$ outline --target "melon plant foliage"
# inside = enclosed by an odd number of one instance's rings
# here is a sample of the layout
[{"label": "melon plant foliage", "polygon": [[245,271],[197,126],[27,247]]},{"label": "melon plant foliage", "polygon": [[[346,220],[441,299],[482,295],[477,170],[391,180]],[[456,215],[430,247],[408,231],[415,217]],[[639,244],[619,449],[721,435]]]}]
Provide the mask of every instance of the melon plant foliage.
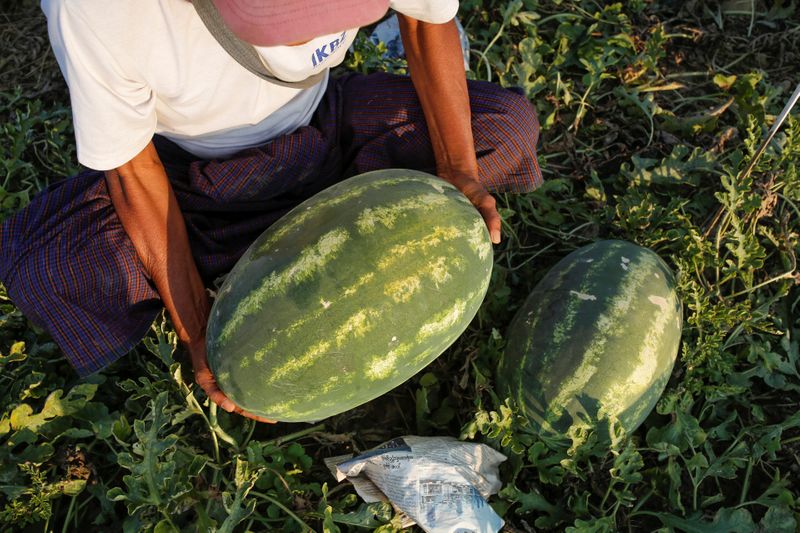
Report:
[{"label": "melon plant foliage", "polygon": [[[51,340],[23,316],[0,291],[0,528],[4,531],[399,531],[399,522],[388,504],[363,504],[349,485],[337,485],[323,465],[323,458],[363,450],[402,434],[455,435],[488,443],[510,456],[501,471],[505,487],[491,502],[515,531],[797,531],[800,488],[800,294],[797,259],[800,224],[800,122],[796,112],[749,175],[741,173],[800,78],[800,20],[796,2],[524,0],[461,0],[459,15],[470,38],[471,77],[522,88],[537,108],[542,126],[540,156],[546,184],[528,195],[497,195],[504,222],[504,242],[494,248],[494,267],[487,296],[473,322],[453,346],[409,382],[371,402],[316,424],[259,425],[213,408],[192,380],[191,369],[168,321],[159,319],[145,342],[111,368],[79,382]],[[684,320],[678,358],[657,406],[632,435],[611,434],[608,442],[590,428],[576,427],[559,436],[538,434],[495,380],[512,318],[547,271],[574,250],[606,238],[632,242],[656,252],[675,273]],[[36,1],[7,3],[0,24],[5,61],[0,62],[0,162],[0,216],[8,216],[51,180],[76,171],[67,95],[46,41],[46,29]],[[403,61],[382,62],[383,47],[360,39],[345,68],[353,70],[404,69]]]}]

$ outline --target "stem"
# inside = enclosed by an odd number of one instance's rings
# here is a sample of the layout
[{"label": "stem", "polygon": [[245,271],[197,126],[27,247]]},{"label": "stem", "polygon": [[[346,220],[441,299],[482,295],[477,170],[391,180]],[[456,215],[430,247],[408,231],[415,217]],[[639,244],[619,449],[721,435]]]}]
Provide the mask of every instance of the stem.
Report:
[{"label": "stem", "polygon": [[547,22],[554,19],[559,20],[557,19],[568,18],[579,19],[584,18],[578,15],[571,13],[557,13],[543,18],[536,22],[537,25],[542,25]]},{"label": "stem", "polygon": [[591,91],[594,87],[594,82],[591,82],[582,96],[578,110],[574,121],[572,125],[572,128],[577,136],[579,125],[583,117],[582,112],[587,106],[586,101]]},{"label": "stem", "polygon": [[251,495],[264,499],[275,505],[285,512],[289,516],[297,522],[301,527],[305,528],[304,531],[313,531],[313,529],[299,517],[284,505],[280,502],[274,498],[266,494],[254,491],[250,491]]},{"label": "stem", "polygon": [[613,480],[611,480],[599,507],[601,511],[601,512],[605,513],[605,508],[604,510],[605,504],[606,502],[611,493],[612,489],[614,485],[615,484]]},{"label": "stem", "polygon": [[[681,460],[684,465],[684,468],[691,482],[693,488],[692,505],[692,510],[695,511],[697,510],[697,501],[699,485],[702,483],[702,475],[698,481],[696,479],[692,472],[688,467],[688,462],[684,456],[683,453],[679,453],[678,456]],[[689,447],[692,454],[696,453],[693,446],[692,448],[691,444]]]},{"label": "stem", "polygon": [[748,289],[745,289],[734,293],[728,296],[728,298],[733,298],[745,294],[750,293],[762,287],[783,279],[794,278],[795,268],[778,276],[772,278],[756,285]]},{"label": "stem", "polygon": [[242,448],[246,448],[247,445],[251,439],[254,432],[255,426],[256,428],[257,422],[254,420],[248,419],[248,420],[250,424],[250,428],[247,435],[244,440],[242,444]]},{"label": "stem", "polygon": [[234,452],[238,452],[240,451],[238,442],[224,431],[217,423],[217,405],[213,402],[210,401],[209,416],[209,426],[213,433],[217,435],[221,439],[229,444],[234,448]]},{"label": "stem", "polygon": [[475,50],[470,50],[470,54],[471,53],[478,56],[480,62],[476,66],[476,75],[481,61],[483,62],[486,68],[486,73],[487,79],[491,79],[491,66],[487,59],[479,52]]},{"label": "stem", "polygon": [[[616,524],[616,515],[622,503],[620,500],[617,500],[614,505],[613,510],[611,514],[614,524]],[[629,483],[626,483],[624,489],[622,490],[627,490],[630,485]]]},{"label": "stem", "polygon": [[744,501],[746,496],[749,489],[749,487],[753,465],[754,464],[752,458],[748,461],[748,463],[745,478],[740,495],[740,506]]},{"label": "stem", "polygon": [[316,432],[321,431],[325,429],[325,423],[319,424],[306,429],[302,430],[286,435],[278,437],[272,440],[266,442],[265,444],[279,446],[286,442],[292,441]]},{"label": "stem", "polygon": [[[486,47],[480,54],[481,60],[485,62],[488,67],[489,63],[486,57],[486,55],[491,48],[501,36],[504,30],[506,22],[504,21],[501,25],[498,31],[491,41],[490,41]],[[487,81],[491,81],[491,72],[487,67]]]},{"label": "stem", "polygon": [[693,71],[691,72],[680,72],[667,74],[663,77],[666,79],[670,79],[688,77],[708,77],[711,75],[705,71]]},{"label": "stem", "polygon": [[170,516],[162,507],[160,510],[161,513],[164,517],[174,529],[178,530],[178,529],[172,521]]},{"label": "stem", "polygon": [[655,489],[651,489],[650,491],[641,498],[639,500],[634,507],[630,514],[631,516],[637,513],[640,508],[647,502],[655,491]]},{"label": "stem", "polygon": [[528,263],[555,245],[555,242],[551,242],[551,243],[545,246],[528,258],[521,263],[513,267],[509,267],[508,270],[512,272],[518,270],[523,267]]},{"label": "stem", "polygon": [[[723,211],[724,215],[721,223],[716,235],[715,244],[715,248],[717,257],[720,257],[721,242],[730,220],[730,211]],[[719,289],[720,267],[718,261],[716,267],[716,284],[718,296],[722,296]],[[722,206],[721,209],[725,209]]]},{"label": "stem", "polygon": [[726,72],[726,73],[730,72],[730,68],[734,66],[750,56],[752,54],[749,52],[743,53],[737,58],[730,63],[718,68],[721,72]]},{"label": "stem", "polygon": [[778,192],[774,193],[780,198],[790,205],[790,206],[795,212],[798,216],[800,219],[800,210],[790,199],[786,197],[782,194]]},{"label": "stem", "polygon": [[[217,424],[216,415],[216,405],[211,401],[210,413],[210,417],[212,420],[206,419],[208,425],[211,430],[211,434],[214,451],[214,459],[218,466],[221,467],[221,461],[219,443],[216,432],[212,429]],[[215,467],[212,478],[212,485],[215,489],[219,487],[220,479],[220,469]],[[206,514],[209,514],[211,509],[212,499],[208,498],[206,506]],[[205,414],[202,415],[205,419]],[[213,427],[212,425],[212,421],[213,419]]]},{"label": "stem", "polygon": [[71,498],[70,504],[67,511],[67,515],[64,521],[62,528],[62,533],[66,533],[67,532],[70,519],[74,510],[77,498],[77,494]]}]

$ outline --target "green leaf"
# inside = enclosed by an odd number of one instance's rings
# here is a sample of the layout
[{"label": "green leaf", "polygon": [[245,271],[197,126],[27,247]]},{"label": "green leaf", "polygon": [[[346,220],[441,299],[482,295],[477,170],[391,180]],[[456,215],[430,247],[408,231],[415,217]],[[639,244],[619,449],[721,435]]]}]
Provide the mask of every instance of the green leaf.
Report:
[{"label": "green leaf", "polygon": [[346,514],[336,513],[332,513],[332,520],[337,523],[354,526],[368,528],[375,528],[387,523],[392,519],[393,511],[391,504],[387,502],[375,502],[367,504],[365,503],[361,504],[357,510]]},{"label": "green leaf", "polygon": [[148,522],[146,523],[137,516],[129,516],[124,520],[123,525],[123,533],[140,533],[145,530],[152,524]]},{"label": "green leaf", "polygon": [[97,385],[93,384],[85,383],[76,386],[69,390],[66,396],[62,398],[62,391],[56,391],[47,398],[44,406],[41,412],[41,417],[48,418],[70,415],[75,413],[86,405],[88,401],[92,399],[97,389]]},{"label": "green leaf", "polygon": [[671,457],[668,460],[666,471],[669,481],[668,499],[673,508],[685,513],[685,508],[682,502],[681,494],[683,469],[676,459],[677,458]]},{"label": "green leaf", "polygon": [[432,387],[438,383],[438,380],[435,374],[431,372],[426,372],[420,379],[420,385],[423,387]]},{"label": "green leaf", "polygon": [[74,414],[75,418],[87,421],[98,439],[109,439],[112,433],[114,422],[111,417],[107,406],[97,402],[90,402]]},{"label": "green leaf", "polygon": [[682,145],[676,145],[669,156],[659,161],[634,156],[631,158],[633,165],[632,169],[629,165],[623,165],[620,173],[634,185],[638,186],[647,185],[674,185],[678,184],[696,186],[700,185],[700,179],[714,169],[716,165],[715,157],[707,151],[698,147],[690,151],[689,147]]},{"label": "green leaf", "polygon": [[16,362],[24,361],[27,357],[25,350],[25,341],[19,341],[14,343],[11,347],[8,355],[0,354],[0,365],[4,365]]},{"label": "green leaf", "polygon": [[716,513],[712,521],[708,521],[701,515],[696,515],[690,518],[682,518],[674,515],[663,513],[647,513],[651,515],[657,517],[665,526],[675,528],[686,533],[748,533],[755,532],[756,527],[749,512],[745,509],[737,509],[723,508]]},{"label": "green leaf", "polygon": [[58,440],[62,438],[74,439],[78,439],[87,438],[95,435],[94,432],[87,429],[70,428],[52,439],[54,441]]},{"label": "green leaf", "polygon": [[122,488],[118,487],[114,487],[107,491],[106,496],[109,500],[114,501],[122,501],[127,499],[126,495]]},{"label": "green leaf", "polygon": [[713,459],[703,476],[706,477],[714,477],[728,479],[736,479],[738,470],[746,466],[750,456],[750,452],[749,448],[745,442],[739,441],[736,445],[728,449],[718,457]]},{"label": "green leaf", "polygon": [[452,420],[456,417],[457,413],[456,409],[448,402],[447,402],[433,412],[430,418],[431,424],[437,427],[444,427]]},{"label": "green leaf", "polygon": [[759,524],[763,531],[773,533],[793,533],[797,531],[797,522],[793,512],[786,506],[778,506],[770,507]]},{"label": "green leaf", "polygon": [[174,461],[178,435],[166,433],[170,425],[170,416],[175,409],[169,407],[169,396],[167,392],[163,392],[149,402],[150,409],[145,418],[134,421],[134,433],[137,439],[130,448],[133,453],[122,452],[117,455],[118,464],[132,473],[122,477],[127,490],[117,487],[108,491],[108,498],[116,501],[123,500],[127,502],[128,512],[133,515],[151,506],[165,513],[168,507],[179,505],[182,497],[191,491],[192,487],[185,470],[186,463]]},{"label": "green leaf", "polygon": [[219,533],[232,533],[237,525],[243,521],[253,513],[257,504],[256,500],[251,498],[247,501],[247,496],[254,486],[257,480],[263,471],[261,468],[251,469],[249,463],[237,458],[234,477],[236,489],[233,494],[227,491],[223,493],[223,506],[228,515],[220,527]]},{"label": "green leaf", "polygon": [[615,454],[614,461],[614,465],[610,470],[610,474],[613,480],[618,483],[632,484],[639,483],[642,479],[641,469],[645,466],[642,456],[630,441],[621,452]]},{"label": "green leaf", "polygon": [[5,494],[11,501],[21,496],[26,493],[29,489],[28,485],[0,485],[0,493]]},{"label": "green leaf", "polygon": [[29,405],[24,403],[19,405],[11,412],[10,419],[10,426],[12,430],[23,429],[21,428],[31,429],[27,427],[27,423],[33,412],[33,408]]},{"label": "green leaf", "polygon": [[177,348],[177,335],[167,321],[166,313],[161,313],[161,319],[156,321],[152,324],[151,329],[155,335],[155,339],[149,336],[145,338],[143,342],[148,351],[156,356],[169,368],[174,362],[174,353]]},{"label": "green leaf", "polygon": [[333,517],[333,508],[330,506],[326,506],[324,511],[323,520],[323,533],[340,533],[341,531],[339,527],[337,526]]},{"label": "green leaf", "polygon": [[36,445],[31,445],[26,447],[20,453],[16,454],[15,459],[20,462],[28,462],[36,464],[42,464],[53,456],[55,452],[53,445],[47,442]]},{"label": "green leaf", "polygon": [[112,434],[120,441],[125,441],[129,438],[132,433],[132,428],[129,423],[125,415],[121,414],[117,420],[115,420],[112,426]]},{"label": "green leaf", "polygon": [[528,450],[528,459],[538,472],[539,480],[543,483],[557,485],[561,484],[565,475],[565,471],[560,462],[564,459],[564,454],[555,453],[551,452],[543,442],[537,440]]},{"label": "green leaf", "polygon": [[512,485],[508,485],[499,492],[498,496],[520,505],[512,512],[516,515],[523,515],[535,512],[539,515],[535,521],[536,526],[542,528],[548,528],[553,527],[563,521],[565,516],[563,507],[551,504],[536,488],[529,492],[524,492]]},{"label": "green leaf", "polygon": [[701,471],[707,469],[709,465],[706,456],[700,453],[696,453],[686,463],[686,467],[696,471]]},{"label": "green leaf", "polygon": [[164,519],[157,523],[153,530],[153,533],[180,533],[180,531],[169,519]]},{"label": "green leaf", "polygon": [[566,528],[565,532],[572,533],[610,533],[616,530],[613,517],[603,517],[601,518],[588,521],[579,519],[576,519],[573,526]]},{"label": "green leaf", "polygon": [[75,480],[69,480],[63,481],[58,483],[58,487],[63,494],[69,496],[74,496],[80,494],[85,488],[87,483],[86,480],[80,479]]},{"label": "green leaf", "polygon": [[426,427],[429,427],[428,415],[430,414],[429,397],[429,389],[423,387],[416,389],[415,396],[415,409],[417,428],[418,433],[424,433]]},{"label": "green leaf", "polygon": [[681,411],[676,411],[674,420],[665,426],[658,428],[652,428],[647,432],[646,439],[649,446],[656,447],[660,444],[672,445],[682,452],[691,447],[695,448],[701,445],[706,439],[706,434],[701,428],[698,420],[689,413]]},{"label": "green leaf", "polygon": [[735,75],[726,76],[722,74],[716,74],[713,78],[713,82],[721,89],[725,90],[729,90],[733,85],[737,78],[737,76]]},{"label": "green leaf", "polygon": [[199,503],[192,506],[197,516],[196,529],[198,533],[217,530],[217,522],[211,518],[205,510],[205,506]]}]

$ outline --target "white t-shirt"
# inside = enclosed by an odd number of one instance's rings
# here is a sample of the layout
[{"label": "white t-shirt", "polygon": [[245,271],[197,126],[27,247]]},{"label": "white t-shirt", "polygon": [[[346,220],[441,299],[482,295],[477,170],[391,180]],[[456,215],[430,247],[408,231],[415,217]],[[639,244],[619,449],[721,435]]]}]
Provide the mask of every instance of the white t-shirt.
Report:
[{"label": "white t-shirt", "polygon": [[[47,18],[50,41],[69,88],[79,163],[97,170],[113,169],[129,161],[149,143],[155,133],[165,136],[200,158],[222,158],[308,125],[326,87],[327,74],[322,82],[308,89],[284,87],[259,78],[237,63],[212,37],[188,0],[42,0],[42,8]],[[274,76],[286,81],[299,81],[341,63],[357,32],[357,28],[332,35],[322,36],[299,46],[257,47],[260,54]],[[390,6],[400,13],[425,22],[442,23],[454,18],[459,0],[390,0]]]}]

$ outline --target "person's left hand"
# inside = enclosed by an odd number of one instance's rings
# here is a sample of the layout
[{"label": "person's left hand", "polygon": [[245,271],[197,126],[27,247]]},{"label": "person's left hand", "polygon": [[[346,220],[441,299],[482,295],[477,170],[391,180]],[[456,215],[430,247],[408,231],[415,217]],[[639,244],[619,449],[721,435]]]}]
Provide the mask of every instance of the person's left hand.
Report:
[{"label": "person's left hand", "polygon": [[496,200],[486,189],[477,178],[468,174],[455,174],[441,177],[461,191],[475,206],[481,214],[488,228],[491,240],[495,245],[501,242],[501,218],[496,208]]},{"label": "person's left hand", "polygon": [[190,354],[195,377],[195,381],[204,391],[210,400],[226,411],[236,413],[259,422],[275,424],[276,421],[257,416],[242,409],[229,399],[219,387],[208,365],[204,338],[199,341],[186,346]]}]

